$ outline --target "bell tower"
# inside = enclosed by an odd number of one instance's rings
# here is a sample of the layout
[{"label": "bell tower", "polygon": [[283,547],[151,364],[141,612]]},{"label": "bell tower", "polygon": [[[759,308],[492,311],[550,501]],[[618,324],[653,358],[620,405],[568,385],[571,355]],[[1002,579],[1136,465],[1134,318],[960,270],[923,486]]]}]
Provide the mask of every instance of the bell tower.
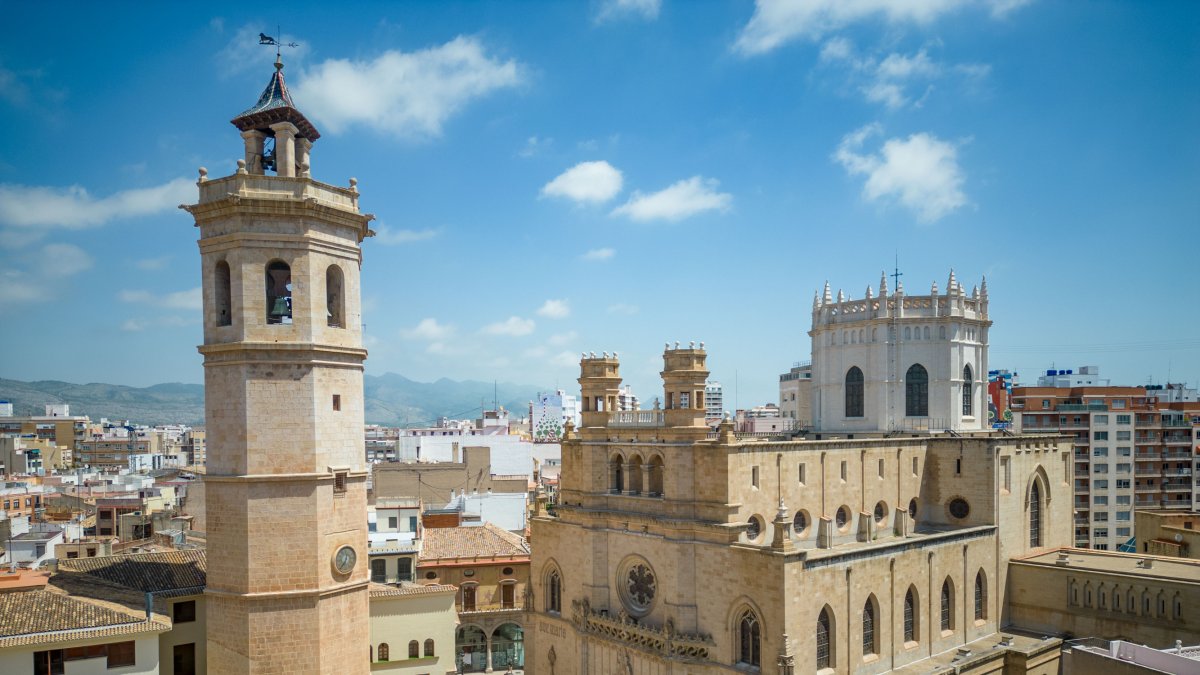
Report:
[{"label": "bell tower", "polygon": [[293,104],[278,59],[270,81],[255,105],[232,120],[245,141],[245,154],[233,175],[210,180],[201,167],[198,204],[182,206],[193,215],[199,234],[203,289],[206,416],[209,447],[205,485],[207,509],[207,656],[210,673],[369,673],[369,655],[366,495],[366,469],[363,448],[363,361],[360,306],[361,245],[373,216],[360,213],[355,178],[347,188],[325,184],[310,178],[310,150],[320,133]]}]

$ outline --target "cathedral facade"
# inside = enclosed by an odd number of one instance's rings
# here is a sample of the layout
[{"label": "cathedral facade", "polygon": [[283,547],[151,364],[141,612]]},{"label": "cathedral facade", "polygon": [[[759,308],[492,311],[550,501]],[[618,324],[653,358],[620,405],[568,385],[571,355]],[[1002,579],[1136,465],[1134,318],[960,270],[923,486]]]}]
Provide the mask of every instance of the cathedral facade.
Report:
[{"label": "cathedral facade", "polygon": [[[957,658],[985,672],[1021,651],[1025,672],[1040,672],[1039,659],[1057,659],[1057,650],[1035,639],[1019,645],[999,632],[1005,624],[1008,560],[1071,543],[1071,445],[1065,438],[997,435],[979,431],[885,433],[854,435],[837,428],[790,441],[739,437],[728,420],[712,433],[704,422],[703,388],[708,374],[704,344],[664,350],[663,410],[617,411],[614,402],[621,385],[618,356],[586,354],[581,361],[582,424],[564,435],[559,501],[552,513],[532,519],[532,622],[525,659],[532,673],[879,673]],[[952,377],[938,385],[935,378],[923,392],[923,417],[937,417],[946,405],[962,405],[961,386],[951,402]],[[957,350],[986,373],[986,356],[947,339],[940,349]],[[961,363],[944,354],[931,354],[927,370],[937,373]],[[829,385],[823,397],[847,400],[844,376],[841,388]],[[814,373],[828,351],[814,347]]]}]

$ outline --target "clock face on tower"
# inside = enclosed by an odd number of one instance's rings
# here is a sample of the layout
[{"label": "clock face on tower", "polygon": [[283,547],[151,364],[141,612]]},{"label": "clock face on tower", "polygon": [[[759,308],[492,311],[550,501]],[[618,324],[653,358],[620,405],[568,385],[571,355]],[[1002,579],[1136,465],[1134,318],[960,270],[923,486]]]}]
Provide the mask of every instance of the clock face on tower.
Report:
[{"label": "clock face on tower", "polygon": [[355,551],[352,547],[347,545],[339,548],[335,553],[333,559],[333,565],[336,571],[341,574],[346,575],[350,574],[353,570],[355,565],[357,556]]}]

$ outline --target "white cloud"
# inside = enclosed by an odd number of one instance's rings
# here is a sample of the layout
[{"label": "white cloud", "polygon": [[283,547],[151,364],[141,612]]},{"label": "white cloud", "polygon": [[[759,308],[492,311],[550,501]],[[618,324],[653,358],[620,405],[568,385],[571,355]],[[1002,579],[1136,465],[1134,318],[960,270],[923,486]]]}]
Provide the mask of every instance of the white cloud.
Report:
[{"label": "white cloud", "polygon": [[535,327],[535,322],[531,319],[526,319],[516,316],[512,316],[504,321],[490,324],[484,327],[483,332],[493,335],[522,336],[527,335],[533,332]]},{"label": "white cloud", "polygon": [[582,259],[592,261],[607,261],[614,257],[616,252],[614,248],[603,247],[605,248],[592,249],[584,253],[581,257]]},{"label": "white cloud", "polygon": [[327,60],[304,72],[293,92],[299,106],[331,133],[338,134],[357,124],[402,138],[419,139],[439,137],[446,121],[472,101],[501,89],[517,86],[523,81],[523,67],[512,59],[505,61],[487,54],[481,42],[474,37],[460,36],[445,44],[413,52],[388,50],[371,61]]},{"label": "white cloud", "polygon": [[635,305],[623,303],[617,303],[609,306],[607,310],[608,313],[629,315],[633,315],[639,313],[639,307]]},{"label": "white cloud", "polygon": [[[943,76],[948,69],[930,57],[925,47],[910,55],[894,52],[877,61],[873,56],[858,54],[852,42],[843,37],[836,37],[827,41],[822,48],[820,60],[824,65],[845,68],[845,72],[839,74],[839,79],[858,83],[857,88],[869,102],[882,104],[891,109],[901,108],[911,103],[906,89],[911,83],[930,82]],[[970,77],[986,76],[986,69],[980,70],[977,66],[964,68],[956,66],[950,71]],[[914,103],[918,108],[921,100]]]},{"label": "white cloud", "polygon": [[573,342],[578,338],[578,334],[574,331],[568,331],[566,332],[552,335],[547,341],[548,345],[559,347],[567,345]]},{"label": "white cloud", "polygon": [[706,179],[700,176],[694,176],[688,179],[682,180],[658,192],[647,194],[635,192],[628,202],[612,211],[612,215],[625,215],[633,220],[641,222],[655,220],[677,221],[707,211],[727,211],[732,201],[732,195],[718,192],[719,181],[712,179]]},{"label": "white cloud", "polygon": [[194,180],[178,178],[158,186],[126,190],[98,199],[89,194],[85,188],[75,185],[66,188],[9,184],[0,184],[0,226],[7,228],[55,228],[78,229],[102,225],[113,220],[158,214],[175,210],[180,203],[195,201],[197,194]]},{"label": "white cloud", "polygon": [[437,341],[443,340],[453,335],[454,330],[453,326],[441,324],[434,318],[425,318],[414,327],[410,329],[401,330],[401,336],[405,338],[410,339]]},{"label": "white cloud", "polygon": [[871,124],[846,135],[832,157],[851,175],[865,175],[866,179],[863,190],[863,198],[869,201],[894,200],[915,213],[920,222],[934,222],[968,203],[962,188],[966,177],[957,160],[957,146],[927,133],[912,134],[907,139],[893,138],[884,142],[878,153],[861,154],[861,150],[867,139],[883,132],[879,124]]},{"label": "white cloud", "polygon": [[537,314],[545,317],[559,319],[568,317],[570,314],[570,308],[568,302],[564,300],[549,299],[537,310]]},{"label": "white cloud", "polygon": [[202,290],[200,287],[159,295],[144,290],[122,290],[117,297],[122,301],[128,303],[151,305],[171,309],[201,310],[202,306]]},{"label": "white cloud", "polygon": [[615,197],[622,190],[623,180],[621,172],[605,161],[581,162],[564,172],[545,185],[540,192],[542,196],[564,197],[580,203],[603,203]]},{"label": "white cloud", "polygon": [[518,153],[519,157],[526,158],[532,157],[547,149],[553,146],[553,138],[540,138],[537,136],[532,136],[527,139],[525,144]]},{"label": "white cloud", "polygon": [[891,24],[906,24],[927,25],[947,14],[968,6],[982,6],[988,8],[993,18],[1000,18],[1031,0],[756,0],[754,13],[735,41],[732,49],[746,56],[766,53],[796,39],[818,40],[825,35],[861,21],[882,19]]},{"label": "white cloud", "polygon": [[13,264],[0,272],[0,306],[53,300],[65,285],[65,280],[92,267],[93,258],[81,248],[71,244],[48,244],[29,255],[22,256]]},{"label": "white cloud", "polygon": [[658,17],[661,7],[661,0],[603,0],[596,17],[596,21],[601,22],[630,17],[641,18],[647,20],[653,20]]},{"label": "white cloud", "polygon": [[376,235],[371,239],[380,244],[389,246],[406,244],[430,240],[438,235],[438,230],[428,228],[417,230],[395,229],[381,224],[374,228]]},{"label": "white cloud", "polygon": [[154,258],[144,258],[136,261],[135,266],[139,269],[146,271],[157,271],[165,269],[172,256],[162,256]]}]

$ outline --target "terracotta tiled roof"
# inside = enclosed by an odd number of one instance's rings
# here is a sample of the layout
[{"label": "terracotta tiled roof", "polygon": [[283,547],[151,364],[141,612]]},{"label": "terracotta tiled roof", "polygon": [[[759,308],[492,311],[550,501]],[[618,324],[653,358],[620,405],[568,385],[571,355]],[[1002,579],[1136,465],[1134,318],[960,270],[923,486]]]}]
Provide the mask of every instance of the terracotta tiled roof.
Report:
[{"label": "terracotta tiled roof", "polygon": [[502,529],[490,523],[475,527],[426,528],[423,533],[422,548],[419,561],[424,562],[434,560],[529,556],[530,550],[524,538]]},{"label": "terracotta tiled roof", "polygon": [[198,589],[206,586],[206,556],[204,550],[194,549],[161,552],[59,560],[59,570],[66,572],[78,572],[139,591],[160,594],[165,592]]},{"label": "terracotta tiled roof", "polygon": [[[111,605],[103,605],[60,593],[45,590],[0,592],[0,648],[25,644],[39,644],[51,641],[161,631],[169,630],[170,624],[157,619],[147,622],[144,614],[117,609]],[[72,632],[53,636],[44,634],[60,631]]]},{"label": "terracotta tiled roof", "polygon": [[372,582],[369,589],[370,598],[422,595],[441,593],[457,593],[457,587],[449,584],[430,584],[426,585],[407,583],[398,586],[381,584]]}]

